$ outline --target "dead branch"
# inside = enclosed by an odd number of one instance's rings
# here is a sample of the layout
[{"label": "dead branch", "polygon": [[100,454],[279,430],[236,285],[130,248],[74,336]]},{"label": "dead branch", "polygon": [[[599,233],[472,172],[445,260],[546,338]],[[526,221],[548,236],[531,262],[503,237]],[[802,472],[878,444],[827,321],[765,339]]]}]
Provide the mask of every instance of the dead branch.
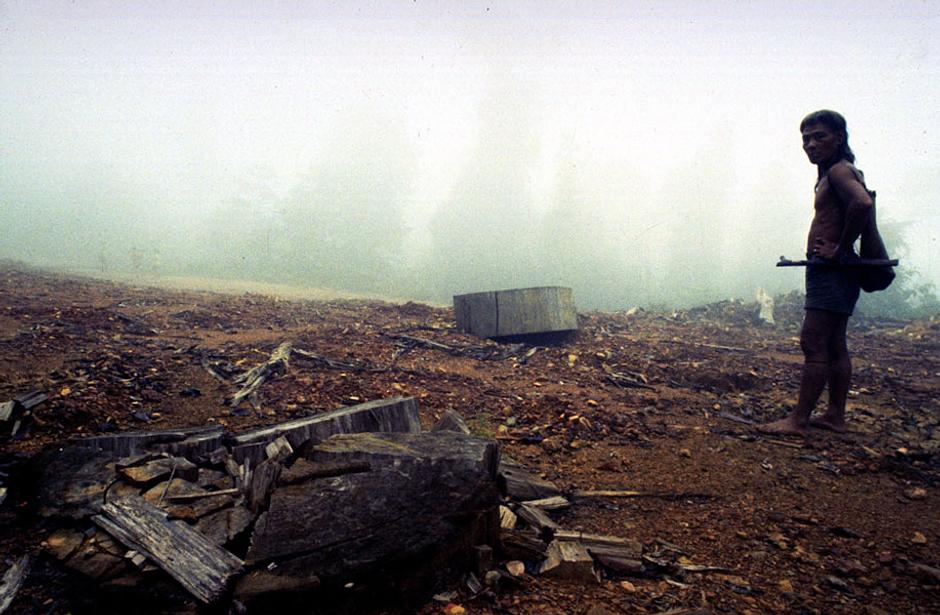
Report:
[{"label": "dead branch", "polygon": [[287,371],[292,350],[292,343],[284,342],[276,348],[267,361],[256,366],[234,379],[234,384],[242,384],[242,388],[233,396],[229,406],[236,407],[245,399],[255,394],[266,380],[273,376]]}]

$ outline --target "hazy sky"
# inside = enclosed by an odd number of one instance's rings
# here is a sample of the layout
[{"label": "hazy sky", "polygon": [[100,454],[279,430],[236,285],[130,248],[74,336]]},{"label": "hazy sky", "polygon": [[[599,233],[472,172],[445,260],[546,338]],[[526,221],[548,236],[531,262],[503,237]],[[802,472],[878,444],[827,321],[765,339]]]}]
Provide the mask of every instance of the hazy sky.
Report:
[{"label": "hazy sky", "polygon": [[[871,186],[879,192],[879,217],[909,223],[914,265],[940,285],[940,95],[940,4],[933,2],[191,2],[0,2],[0,207],[29,220],[32,204],[24,193],[67,196],[80,185],[103,182],[111,187],[115,217],[134,204],[155,209],[150,216],[182,225],[194,224],[226,200],[261,188],[285,195],[314,164],[331,127],[357,109],[373,109],[404,130],[415,165],[407,218],[419,251],[428,218],[455,188],[462,166],[471,160],[485,114],[519,114],[532,124],[536,142],[527,173],[535,205],[548,207],[562,165],[577,165],[582,191],[597,204],[596,215],[620,221],[624,245],[661,256],[690,212],[718,194],[724,202],[711,230],[732,256],[740,245],[765,245],[769,254],[799,256],[810,215],[814,170],[801,151],[797,123],[810,110],[833,107],[848,118],[851,143]],[[31,253],[13,238],[0,239],[0,257]],[[489,153],[496,161],[518,154],[509,146]],[[741,218],[750,220],[743,236],[734,231]],[[637,213],[625,223],[620,209]]]}]

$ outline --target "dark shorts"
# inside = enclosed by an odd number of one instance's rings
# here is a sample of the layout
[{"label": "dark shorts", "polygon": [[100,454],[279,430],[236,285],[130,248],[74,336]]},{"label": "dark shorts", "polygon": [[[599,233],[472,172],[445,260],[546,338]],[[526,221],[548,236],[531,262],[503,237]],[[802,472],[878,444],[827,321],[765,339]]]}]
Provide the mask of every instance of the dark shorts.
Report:
[{"label": "dark shorts", "polygon": [[806,290],[805,309],[818,309],[842,314],[851,315],[860,294],[859,273],[857,269],[851,269],[823,266],[808,266],[806,270],[805,281]]}]

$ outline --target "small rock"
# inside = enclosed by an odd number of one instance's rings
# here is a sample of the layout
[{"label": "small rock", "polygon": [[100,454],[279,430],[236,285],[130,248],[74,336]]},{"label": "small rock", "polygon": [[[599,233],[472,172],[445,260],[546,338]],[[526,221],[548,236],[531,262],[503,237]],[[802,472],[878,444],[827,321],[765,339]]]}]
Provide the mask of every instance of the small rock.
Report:
[{"label": "small rock", "polygon": [[933,584],[940,584],[940,569],[924,564],[912,564],[911,569],[915,576],[922,580],[923,582]]},{"label": "small rock", "polygon": [[789,546],[786,538],[783,534],[779,533],[773,533],[768,535],[768,541],[772,544],[777,548],[784,551],[788,550]]},{"label": "small rock", "polygon": [[490,570],[485,573],[484,580],[485,585],[492,587],[497,586],[502,576],[500,572],[495,570]]},{"label": "small rock", "polygon": [[623,590],[629,593],[635,593],[637,590],[634,584],[628,581],[621,581],[620,586]]},{"label": "small rock", "polygon": [[850,593],[850,589],[847,583],[837,577],[829,575],[825,579],[826,583],[830,586],[838,590],[846,593]]},{"label": "small rock", "polygon": [[449,603],[443,609],[443,613],[446,615],[466,615],[466,609],[460,605]]},{"label": "small rock", "polygon": [[513,560],[506,562],[505,566],[507,570],[511,575],[515,577],[519,577],[523,575],[525,571],[525,567],[523,562],[516,560]]},{"label": "small rock", "polygon": [[903,493],[904,497],[910,500],[924,500],[927,496],[927,491],[923,488],[919,487],[915,487],[907,490]]},{"label": "small rock", "polygon": [[690,450],[686,448],[683,448],[678,451],[679,456],[686,458],[691,458],[692,454]]},{"label": "small rock", "polygon": [[436,602],[446,603],[450,603],[458,597],[458,592],[454,590],[443,592],[434,595],[432,599]]},{"label": "small rock", "polygon": [[924,545],[928,542],[926,537],[923,533],[919,532],[914,532],[913,537],[912,535],[911,542],[914,544],[920,545]]},{"label": "small rock", "polygon": [[793,586],[791,581],[787,579],[784,579],[778,582],[779,590],[786,593],[793,593]]}]

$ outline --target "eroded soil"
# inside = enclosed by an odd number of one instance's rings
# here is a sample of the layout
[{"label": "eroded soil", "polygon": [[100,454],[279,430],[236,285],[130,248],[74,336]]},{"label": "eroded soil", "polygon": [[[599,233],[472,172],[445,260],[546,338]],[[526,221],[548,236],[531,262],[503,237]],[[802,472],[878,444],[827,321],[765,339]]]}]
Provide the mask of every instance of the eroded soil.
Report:
[{"label": "eroded soil", "polygon": [[[937,480],[940,475],[940,321],[898,322],[854,321],[849,335],[855,366],[847,436],[815,431],[804,441],[760,437],[747,422],[781,417],[794,402],[801,362],[798,344],[799,300],[790,296],[778,306],[778,326],[759,326],[752,321],[756,306],[726,303],[674,314],[583,313],[578,338],[555,346],[501,345],[457,332],[450,309],[363,301],[282,301],[271,297],[160,290],[64,276],[8,265],[0,267],[0,402],[36,389],[50,394],[12,440],[2,435],[0,453],[11,491],[0,509],[0,551],[12,557],[37,548],[49,529],[28,516],[27,485],[17,483],[18,461],[57,441],[101,432],[222,424],[234,431],[381,397],[417,396],[428,427],[448,408],[457,409],[475,432],[500,439],[505,452],[567,489],[614,489],[643,491],[644,497],[582,499],[554,515],[563,527],[669,544],[683,551],[688,562],[732,570],[653,578],[611,577],[596,585],[526,575],[518,588],[469,597],[459,582],[455,602],[471,613],[646,613],[704,608],[713,613],[919,613],[940,611],[940,581],[919,565],[940,568],[940,521]],[[293,357],[288,374],[262,387],[259,408],[225,406],[232,387],[212,376],[205,365],[238,372],[264,360],[284,340],[320,358]],[[54,575],[34,573],[12,611],[67,613],[71,608]],[[429,600],[422,613],[441,613],[445,606]]]}]

